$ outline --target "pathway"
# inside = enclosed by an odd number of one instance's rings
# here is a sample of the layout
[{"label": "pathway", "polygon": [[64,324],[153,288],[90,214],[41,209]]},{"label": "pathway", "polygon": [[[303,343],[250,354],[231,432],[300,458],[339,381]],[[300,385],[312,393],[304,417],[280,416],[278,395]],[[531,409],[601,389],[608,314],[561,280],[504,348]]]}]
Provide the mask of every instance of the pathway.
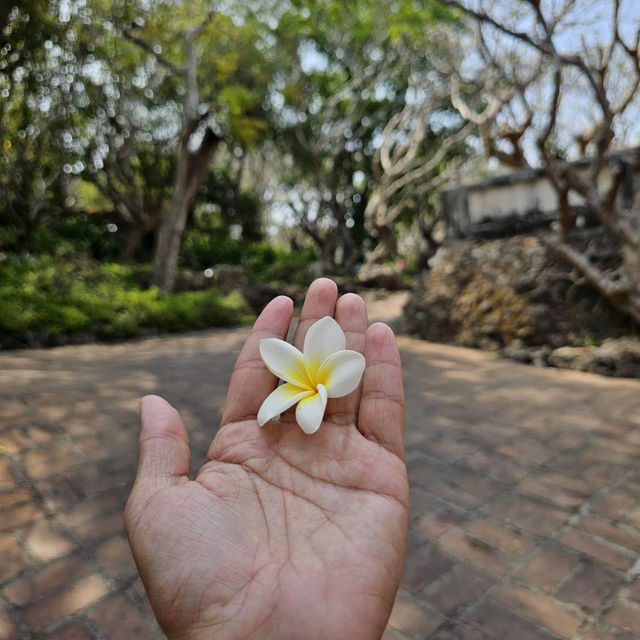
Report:
[{"label": "pathway", "polygon": [[[640,637],[640,465],[640,382],[608,379],[586,374],[521,366],[481,352],[421,342],[399,338],[405,369],[408,404],[406,437],[409,474],[412,487],[412,517],[405,577],[385,638],[457,640],[630,639]],[[111,346],[95,345],[0,353],[0,496],[0,638],[26,638],[119,640],[163,638],[152,616],[123,534],[121,512],[135,470],[138,398],[147,392],[159,393],[179,408],[191,432],[196,467],[202,460],[223,401],[228,376],[246,329],[153,339]]]}]

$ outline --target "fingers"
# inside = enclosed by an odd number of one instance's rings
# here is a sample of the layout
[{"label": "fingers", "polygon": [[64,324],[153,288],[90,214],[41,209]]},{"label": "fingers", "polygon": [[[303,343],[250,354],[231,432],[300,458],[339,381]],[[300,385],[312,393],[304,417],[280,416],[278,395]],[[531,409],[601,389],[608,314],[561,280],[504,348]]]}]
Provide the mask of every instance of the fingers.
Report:
[{"label": "fingers", "polygon": [[282,295],[269,302],[256,321],[249,337],[245,343],[237,360],[230,381],[220,426],[247,419],[255,418],[263,401],[276,387],[277,379],[264,365],[259,350],[260,340],[267,338],[286,339],[293,313],[293,301],[289,298]]},{"label": "fingers", "polygon": [[140,408],[141,428],[139,440],[139,461],[136,482],[137,487],[142,486],[147,489],[158,489],[176,484],[183,477],[188,477],[190,461],[189,439],[178,412],[165,400],[157,396],[145,396],[141,401]]},{"label": "fingers", "polygon": [[303,351],[304,339],[308,330],[311,325],[324,316],[334,316],[336,306],[337,294],[337,286],[332,280],[325,278],[319,278],[312,283],[307,292],[300,316],[293,343],[300,351]]},{"label": "fingers", "polygon": [[[366,305],[360,296],[352,293],[347,293],[338,300],[335,311],[335,318],[345,333],[346,337],[346,348],[364,354],[365,344],[365,334],[368,323]],[[357,389],[345,397],[330,399],[326,411],[327,419],[337,424],[345,425],[355,424],[362,391],[362,382]]]},{"label": "fingers", "polygon": [[363,435],[377,442],[398,456],[404,459],[403,431],[405,407],[403,384],[400,358],[393,333],[387,325],[380,323],[375,323],[365,333],[365,350],[366,366],[364,374],[362,395],[358,419],[358,427]]}]

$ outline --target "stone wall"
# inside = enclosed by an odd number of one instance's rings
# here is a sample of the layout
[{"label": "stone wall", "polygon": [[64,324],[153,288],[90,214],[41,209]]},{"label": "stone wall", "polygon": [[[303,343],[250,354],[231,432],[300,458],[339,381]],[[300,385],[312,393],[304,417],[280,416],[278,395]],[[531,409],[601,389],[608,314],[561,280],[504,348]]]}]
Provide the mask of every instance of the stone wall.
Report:
[{"label": "stone wall", "polygon": [[[608,302],[547,250],[544,244],[544,233],[491,240],[466,240],[441,249],[436,256],[432,270],[417,282],[405,308],[406,325],[408,332],[427,340],[502,351],[506,355],[525,362],[590,370],[590,364],[580,357],[583,353],[596,351],[606,341],[611,353],[611,340],[635,334],[632,323],[610,306]],[[575,231],[571,242],[578,248],[595,247],[595,259],[602,264],[613,265],[618,259],[617,251],[600,228]],[[624,372],[614,365],[608,365],[611,375],[634,375],[626,364]],[[640,374],[640,349],[635,349],[635,364],[630,368]],[[567,347],[580,350],[569,353]]]},{"label": "stone wall", "polygon": [[[474,237],[479,238],[501,237],[548,227],[558,216],[558,199],[556,191],[542,169],[528,169],[521,171],[490,177],[474,183],[462,184],[442,192],[442,202],[447,222],[448,237],[456,239]],[[608,156],[609,163],[602,167],[598,175],[597,188],[602,193],[611,186],[613,165],[621,166],[624,172],[623,186],[619,195],[623,205],[628,203],[640,189],[640,176],[638,172],[638,149],[613,153]],[[593,217],[586,206],[583,198],[573,191],[569,193],[570,204],[585,225],[593,221]],[[588,159],[570,163],[585,179],[589,179],[590,166]]]}]

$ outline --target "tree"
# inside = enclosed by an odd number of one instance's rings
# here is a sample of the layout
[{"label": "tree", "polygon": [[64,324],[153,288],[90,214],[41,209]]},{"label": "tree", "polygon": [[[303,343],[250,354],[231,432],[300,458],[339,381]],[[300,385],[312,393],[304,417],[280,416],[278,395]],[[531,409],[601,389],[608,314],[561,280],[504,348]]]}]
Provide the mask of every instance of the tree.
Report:
[{"label": "tree", "polygon": [[386,261],[397,254],[397,235],[396,224],[406,211],[419,209],[429,193],[451,179],[457,163],[450,161],[452,156],[461,154],[464,149],[464,141],[473,131],[473,123],[466,122],[461,118],[452,117],[448,85],[444,78],[433,71],[418,78],[413,78],[407,93],[407,98],[401,110],[392,116],[382,131],[380,144],[374,157],[373,174],[375,185],[370,194],[365,212],[366,224],[378,238],[378,244],[368,257],[367,265]]},{"label": "tree", "polygon": [[276,85],[277,108],[274,114],[277,141],[284,157],[286,194],[279,201],[285,203],[297,224],[317,244],[326,267],[347,270],[364,257],[366,239],[372,239],[365,228],[365,213],[374,184],[372,163],[386,124],[404,105],[410,77],[417,72],[423,73],[426,65],[424,52],[432,35],[432,28],[451,15],[430,3],[402,1],[390,8],[387,2],[358,1],[346,4],[339,2],[299,2],[281,18],[278,31],[285,49],[296,62],[295,66],[286,68]]},{"label": "tree", "polygon": [[261,109],[270,74],[264,53],[259,48],[266,29],[241,2],[225,13],[212,11],[205,1],[181,5],[167,4],[162,2],[126,4],[114,12],[108,7],[93,7],[88,19],[98,46],[90,61],[91,68],[94,116],[88,133],[78,133],[86,138],[85,148],[91,159],[92,179],[126,219],[134,224],[134,232],[126,251],[128,258],[134,255],[142,236],[154,233],[153,283],[168,291],[174,284],[182,236],[190,209],[209,171],[212,159],[219,145],[250,147],[263,135],[266,125]]},{"label": "tree", "polygon": [[[548,6],[536,0],[524,0],[510,11],[484,3],[464,4],[455,0],[445,0],[446,4],[461,11],[478,25],[479,53],[488,71],[503,85],[509,86],[513,97],[504,102],[495,117],[485,123],[483,137],[487,152],[510,166],[540,165],[557,193],[560,216],[560,233],[549,242],[551,248],[578,272],[617,308],[640,324],[640,219],[638,198],[623,198],[622,187],[629,176],[640,169],[640,155],[635,151],[624,158],[611,156],[612,151],[628,144],[640,105],[640,28],[625,23],[622,16],[632,8],[619,0],[609,0],[596,6],[599,29],[575,31],[585,13],[592,22],[594,6],[580,0],[568,0]],[[569,234],[574,224],[573,201],[576,197],[593,212],[610,237],[620,247],[620,262],[611,269],[596,265],[587,253],[580,252],[570,243]],[[589,159],[587,170],[565,160],[572,150]],[[461,112],[472,118],[476,116],[457,94]],[[533,74],[521,74],[523,69],[539,69]],[[580,112],[588,114],[586,119],[575,116]]]},{"label": "tree", "polygon": [[7,13],[7,22],[0,41],[0,190],[2,195],[0,205],[0,220],[4,227],[5,243],[20,249],[31,249],[32,235],[39,221],[46,212],[65,207],[63,176],[80,170],[78,150],[73,146],[69,131],[73,122],[81,119],[84,105],[77,81],[77,57],[67,46],[72,38],[60,22],[53,6],[42,0],[31,2],[28,9],[14,7]]}]

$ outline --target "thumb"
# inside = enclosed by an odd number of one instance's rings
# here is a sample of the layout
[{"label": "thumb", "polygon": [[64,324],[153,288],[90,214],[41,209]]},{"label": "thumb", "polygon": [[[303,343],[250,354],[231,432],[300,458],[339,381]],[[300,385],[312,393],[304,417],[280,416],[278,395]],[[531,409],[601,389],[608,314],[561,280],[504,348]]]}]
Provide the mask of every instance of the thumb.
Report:
[{"label": "thumb", "polygon": [[150,395],[142,398],[140,405],[141,427],[139,441],[139,457],[136,486],[156,490],[179,483],[181,477],[188,477],[190,464],[190,454],[189,439],[179,414],[168,402],[157,396]]}]

